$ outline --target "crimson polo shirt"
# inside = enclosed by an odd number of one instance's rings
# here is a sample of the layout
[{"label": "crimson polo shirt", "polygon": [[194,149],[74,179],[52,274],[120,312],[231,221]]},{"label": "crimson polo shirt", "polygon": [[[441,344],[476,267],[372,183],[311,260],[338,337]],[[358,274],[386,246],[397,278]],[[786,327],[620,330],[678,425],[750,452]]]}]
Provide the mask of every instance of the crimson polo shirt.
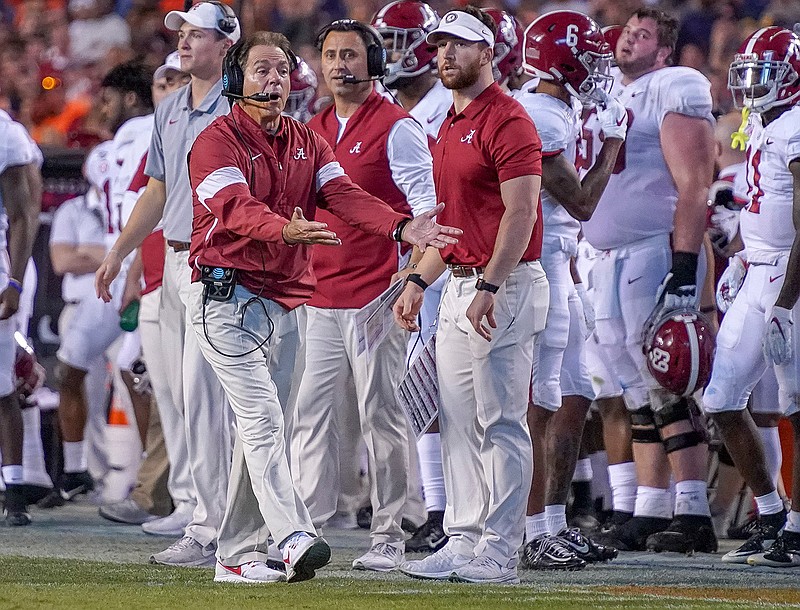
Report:
[{"label": "crimson polo shirt", "polygon": [[[438,201],[447,205],[437,219],[440,224],[461,228],[464,232],[457,244],[445,246],[440,252],[445,263],[474,267],[485,267],[492,257],[501,219],[505,211],[500,190],[500,183],[525,175],[541,175],[542,144],[532,120],[519,102],[506,93],[494,82],[457,115],[452,106],[439,132],[433,156],[434,179]],[[537,217],[528,246],[520,262],[534,261],[540,258],[543,230],[541,200],[537,205]]]}]

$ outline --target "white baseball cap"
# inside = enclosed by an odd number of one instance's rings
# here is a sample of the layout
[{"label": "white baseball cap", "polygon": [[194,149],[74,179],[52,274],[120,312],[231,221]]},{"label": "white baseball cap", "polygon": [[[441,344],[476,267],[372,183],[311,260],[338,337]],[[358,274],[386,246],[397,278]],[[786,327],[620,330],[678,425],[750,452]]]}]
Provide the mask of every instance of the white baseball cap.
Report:
[{"label": "white baseball cap", "polygon": [[[241,36],[241,30],[238,18],[234,17],[232,9],[230,15],[226,13],[224,9],[214,2],[200,2],[191,7],[188,11],[171,11],[165,16],[164,24],[167,29],[177,31],[186,22],[196,27],[204,29],[213,29],[221,33],[235,44]],[[227,32],[220,25],[230,18],[235,24],[233,31]]]},{"label": "white baseball cap", "polygon": [[426,41],[431,44],[436,44],[441,37],[448,35],[457,37],[472,42],[476,42],[483,41],[492,48],[495,42],[495,38],[490,29],[477,18],[463,11],[453,10],[444,15],[436,29],[429,33],[426,37]]},{"label": "white baseball cap", "polygon": [[167,72],[171,70],[183,73],[181,66],[179,54],[175,51],[167,56],[163,65],[156,69],[153,76],[153,80],[155,81],[166,76]]}]

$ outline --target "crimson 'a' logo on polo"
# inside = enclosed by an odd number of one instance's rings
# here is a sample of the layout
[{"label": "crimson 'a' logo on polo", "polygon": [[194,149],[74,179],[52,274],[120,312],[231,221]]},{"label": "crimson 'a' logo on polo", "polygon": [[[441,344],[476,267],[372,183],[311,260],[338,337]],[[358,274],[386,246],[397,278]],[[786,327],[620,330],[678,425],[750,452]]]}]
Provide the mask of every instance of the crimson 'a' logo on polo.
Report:
[{"label": "crimson 'a' logo on polo", "polygon": [[354,147],[349,150],[350,154],[358,154],[362,151],[361,150],[362,141],[358,141],[354,146]]},{"label": "crimson 'a' logo on polo", "polygon": [[476,130],[472,129],[469,133],[461,138],[461,142],[471,144]]}]

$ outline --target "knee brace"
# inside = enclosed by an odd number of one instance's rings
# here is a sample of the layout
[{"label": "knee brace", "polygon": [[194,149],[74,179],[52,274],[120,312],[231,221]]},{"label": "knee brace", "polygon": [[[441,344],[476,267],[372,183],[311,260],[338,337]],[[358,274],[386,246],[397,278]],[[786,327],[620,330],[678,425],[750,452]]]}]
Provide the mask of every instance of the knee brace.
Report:
[{"label": "knee brace", "polygon": [[681,398],[680,400],[653,413],[653,417],[656,427],[660,431],[667,426],[680,421],[688,421],[692,427],[692,431],[679,433],[664,439],[663,442],[666,453],[670,453],[702,444],[707,443],[708,439],[704,420],[694,400],[690,398]]},{"label": "knee brace", "polygon": [[649,405],[645,406],[630,412],[632,428],[631,430],[633,443],[661,443],[661,438],[659,432],[656,428],[653,411]]}]

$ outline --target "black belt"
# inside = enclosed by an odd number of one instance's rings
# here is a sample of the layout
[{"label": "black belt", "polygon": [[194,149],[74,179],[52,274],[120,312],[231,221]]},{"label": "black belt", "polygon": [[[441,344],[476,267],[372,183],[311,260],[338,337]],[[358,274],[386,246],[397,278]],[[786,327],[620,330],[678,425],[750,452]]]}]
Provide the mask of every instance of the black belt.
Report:
[{"label": "black belt", "polygon": [[447,265],[453,276],[459,278],[476,277],[484,273],[484,267],[472,267],[456,265]]},{"label": "black belt", "polygon": [[191,245],[190,242],[186,242],[171,240],[167,240],[167,245],[172,248],[176,252],[180,252],[189,250]]}]

